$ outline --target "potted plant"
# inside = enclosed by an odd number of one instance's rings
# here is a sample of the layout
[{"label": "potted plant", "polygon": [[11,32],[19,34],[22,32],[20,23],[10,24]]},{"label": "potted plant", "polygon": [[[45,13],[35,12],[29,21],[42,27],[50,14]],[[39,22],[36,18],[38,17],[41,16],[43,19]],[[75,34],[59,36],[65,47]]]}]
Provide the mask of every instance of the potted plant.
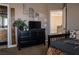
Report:
[{"label": "potted plant", "polygon": [[24,27],[28,27],[27,26],[24,22],[26,21],[22,21],[20,18],[14,22],[13,25],[14,26],[15,26],[20,30],[24,30]]}]

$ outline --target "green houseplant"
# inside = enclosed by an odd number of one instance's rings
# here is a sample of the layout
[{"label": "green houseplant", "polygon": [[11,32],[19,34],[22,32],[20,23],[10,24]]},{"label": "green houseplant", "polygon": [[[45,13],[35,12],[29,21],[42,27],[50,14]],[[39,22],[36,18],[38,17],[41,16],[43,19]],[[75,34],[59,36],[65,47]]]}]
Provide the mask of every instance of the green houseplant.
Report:
[{"label": "green houseplant", "polygon": [[15,26],[20,30],[23,30],[24,26],[28,27],[27,26],[24,22],[26,21],[22,21],[19,17],[18,20],[17,20],[12,24]]}]

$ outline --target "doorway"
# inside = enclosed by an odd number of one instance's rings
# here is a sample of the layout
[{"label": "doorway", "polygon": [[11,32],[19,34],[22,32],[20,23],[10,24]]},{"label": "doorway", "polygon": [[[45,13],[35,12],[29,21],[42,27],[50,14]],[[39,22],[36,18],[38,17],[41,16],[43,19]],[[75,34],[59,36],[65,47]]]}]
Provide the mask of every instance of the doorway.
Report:
[{"label": "doorway", "polygon": [[16,38],[15,27],[14,28],[13,24],[15,20],[15,8],[11,8],[11,28],[12,40],[12,45],[16,45]]},{"label": "doorway", "polygon": [[63,20],[64,22],[63,17],[63,11],[61,10],[51,10],[50,13],[50,33],[54,33],[58,34],[59,33],[63,33],[64,32],[64,28],[63,27],[64,23]]}]

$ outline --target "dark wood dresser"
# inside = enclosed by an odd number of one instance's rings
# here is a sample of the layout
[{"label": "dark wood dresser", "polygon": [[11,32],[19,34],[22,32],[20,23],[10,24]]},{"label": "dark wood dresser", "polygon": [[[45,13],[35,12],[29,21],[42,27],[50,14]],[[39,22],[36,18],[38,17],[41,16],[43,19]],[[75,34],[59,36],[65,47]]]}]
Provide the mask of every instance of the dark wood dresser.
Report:
[{"label": "dark wood dresser", "polygon": [[24,31],[18,31],[17,35],[18,33],[18,48],[19,50],[23,47],[31,46],[43,43],[44,45],[45,43],[45,29],[30,29],[32,30]]}]

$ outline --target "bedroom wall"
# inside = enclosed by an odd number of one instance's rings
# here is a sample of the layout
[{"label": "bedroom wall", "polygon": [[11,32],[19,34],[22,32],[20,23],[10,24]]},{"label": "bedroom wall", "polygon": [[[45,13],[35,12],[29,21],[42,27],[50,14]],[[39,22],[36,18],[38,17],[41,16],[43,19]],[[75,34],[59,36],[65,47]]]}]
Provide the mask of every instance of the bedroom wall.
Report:
[{"label": "bedroom wall", "polygon": [[[47,21],[47,8],[46,4],[42,4],[38,3],[39,4],[35,3],[37,4],[30,3],[28,4],[24,4],[24,9],[23,7],[24,13],[24,19],[28,20],[25,22],[27,22],[32,19],[29,19],[29,8],[33,8],[34,9],[34,13],[38,13],[39,15],[39,20],[36,21],[41,21],[42,23],[42,27],[44,27],[44,21]],[[35,18],[34,19],[35,21]]]},{"label": "bedroom wall", "polygon": [[10,8],[15,8],[15,20],[17,20],[19,18],[23,19],[23,9],[22,4],[9,4],[10,6]]},{"label": "bedroom wall", "polygon": [[[47,25],[48,21],[47,23],[48,19],[48,12],[47,5],[45,4],[40,3],[36,3],[36,4],[31,3],[29,4],[24,4],[24,19],[27,19],[27,24],[29,20],[29,16],[28,18],[29,14],[28,16],[29,10],[29,8],[33,8],[35,13],[38,13],[39,15],[39,20],[37,21],[41,21],[42,25],[41,23],[41,27],[46,29],[46,40],[48,37],[47,38],[48,33],[48,29],[47,31],[48,27],[48,23]],[[34,20],[35,20],[35,19],[34,18]]]},{"label": "bedroom wall", "polygon": [[49,12],[51,10],[61,10],[63,6],[63,3],[48,3],[48,8]]},{"label": "bedroom wall", "polygon": [[47,8],[46,4],[10,4],[11,9],[12,8],[15,8],[15,20],[17,20],[19,18],[23,19],[21,20],[26,20],[26,25],[28,22],[29,20],[30,22],[29,15],[29,8],[33,8],[35,10],[33,11],[39,13],[39,20],[37,20],[42,22],[42,27],[44,27],[44,22],[47,21]]},{"label": "bedroom wall", "polygon": [[67,29],[70,30],[79,30],[79,4],[77,2],[76,4],[74,3],[70,4],[67,4]]},{"label": "bedroom wall", "polygon": [[48,17],[48,12],[47,5],[45,4],[39,4],[41,3],[36,4],[30,3],[26,3],[28,4],[9,4],[11,8],[15,8],[15,20],[17,20],[19,18],[23,19],[21,20],[26,20],[25,24],[26,23],[28,26],[28,21],[30,21],[29,16],[29,8],[33,8],[35,10],[33,11],[39,13],[39,20],[37,20],[42,22],[42,26],[40,27],[45,28],[46,28],[46,37],[47,39],[47,35],[48,29],[47,31],[48,27],[48,23],[47,25],[48,21],[47,23]]}]

